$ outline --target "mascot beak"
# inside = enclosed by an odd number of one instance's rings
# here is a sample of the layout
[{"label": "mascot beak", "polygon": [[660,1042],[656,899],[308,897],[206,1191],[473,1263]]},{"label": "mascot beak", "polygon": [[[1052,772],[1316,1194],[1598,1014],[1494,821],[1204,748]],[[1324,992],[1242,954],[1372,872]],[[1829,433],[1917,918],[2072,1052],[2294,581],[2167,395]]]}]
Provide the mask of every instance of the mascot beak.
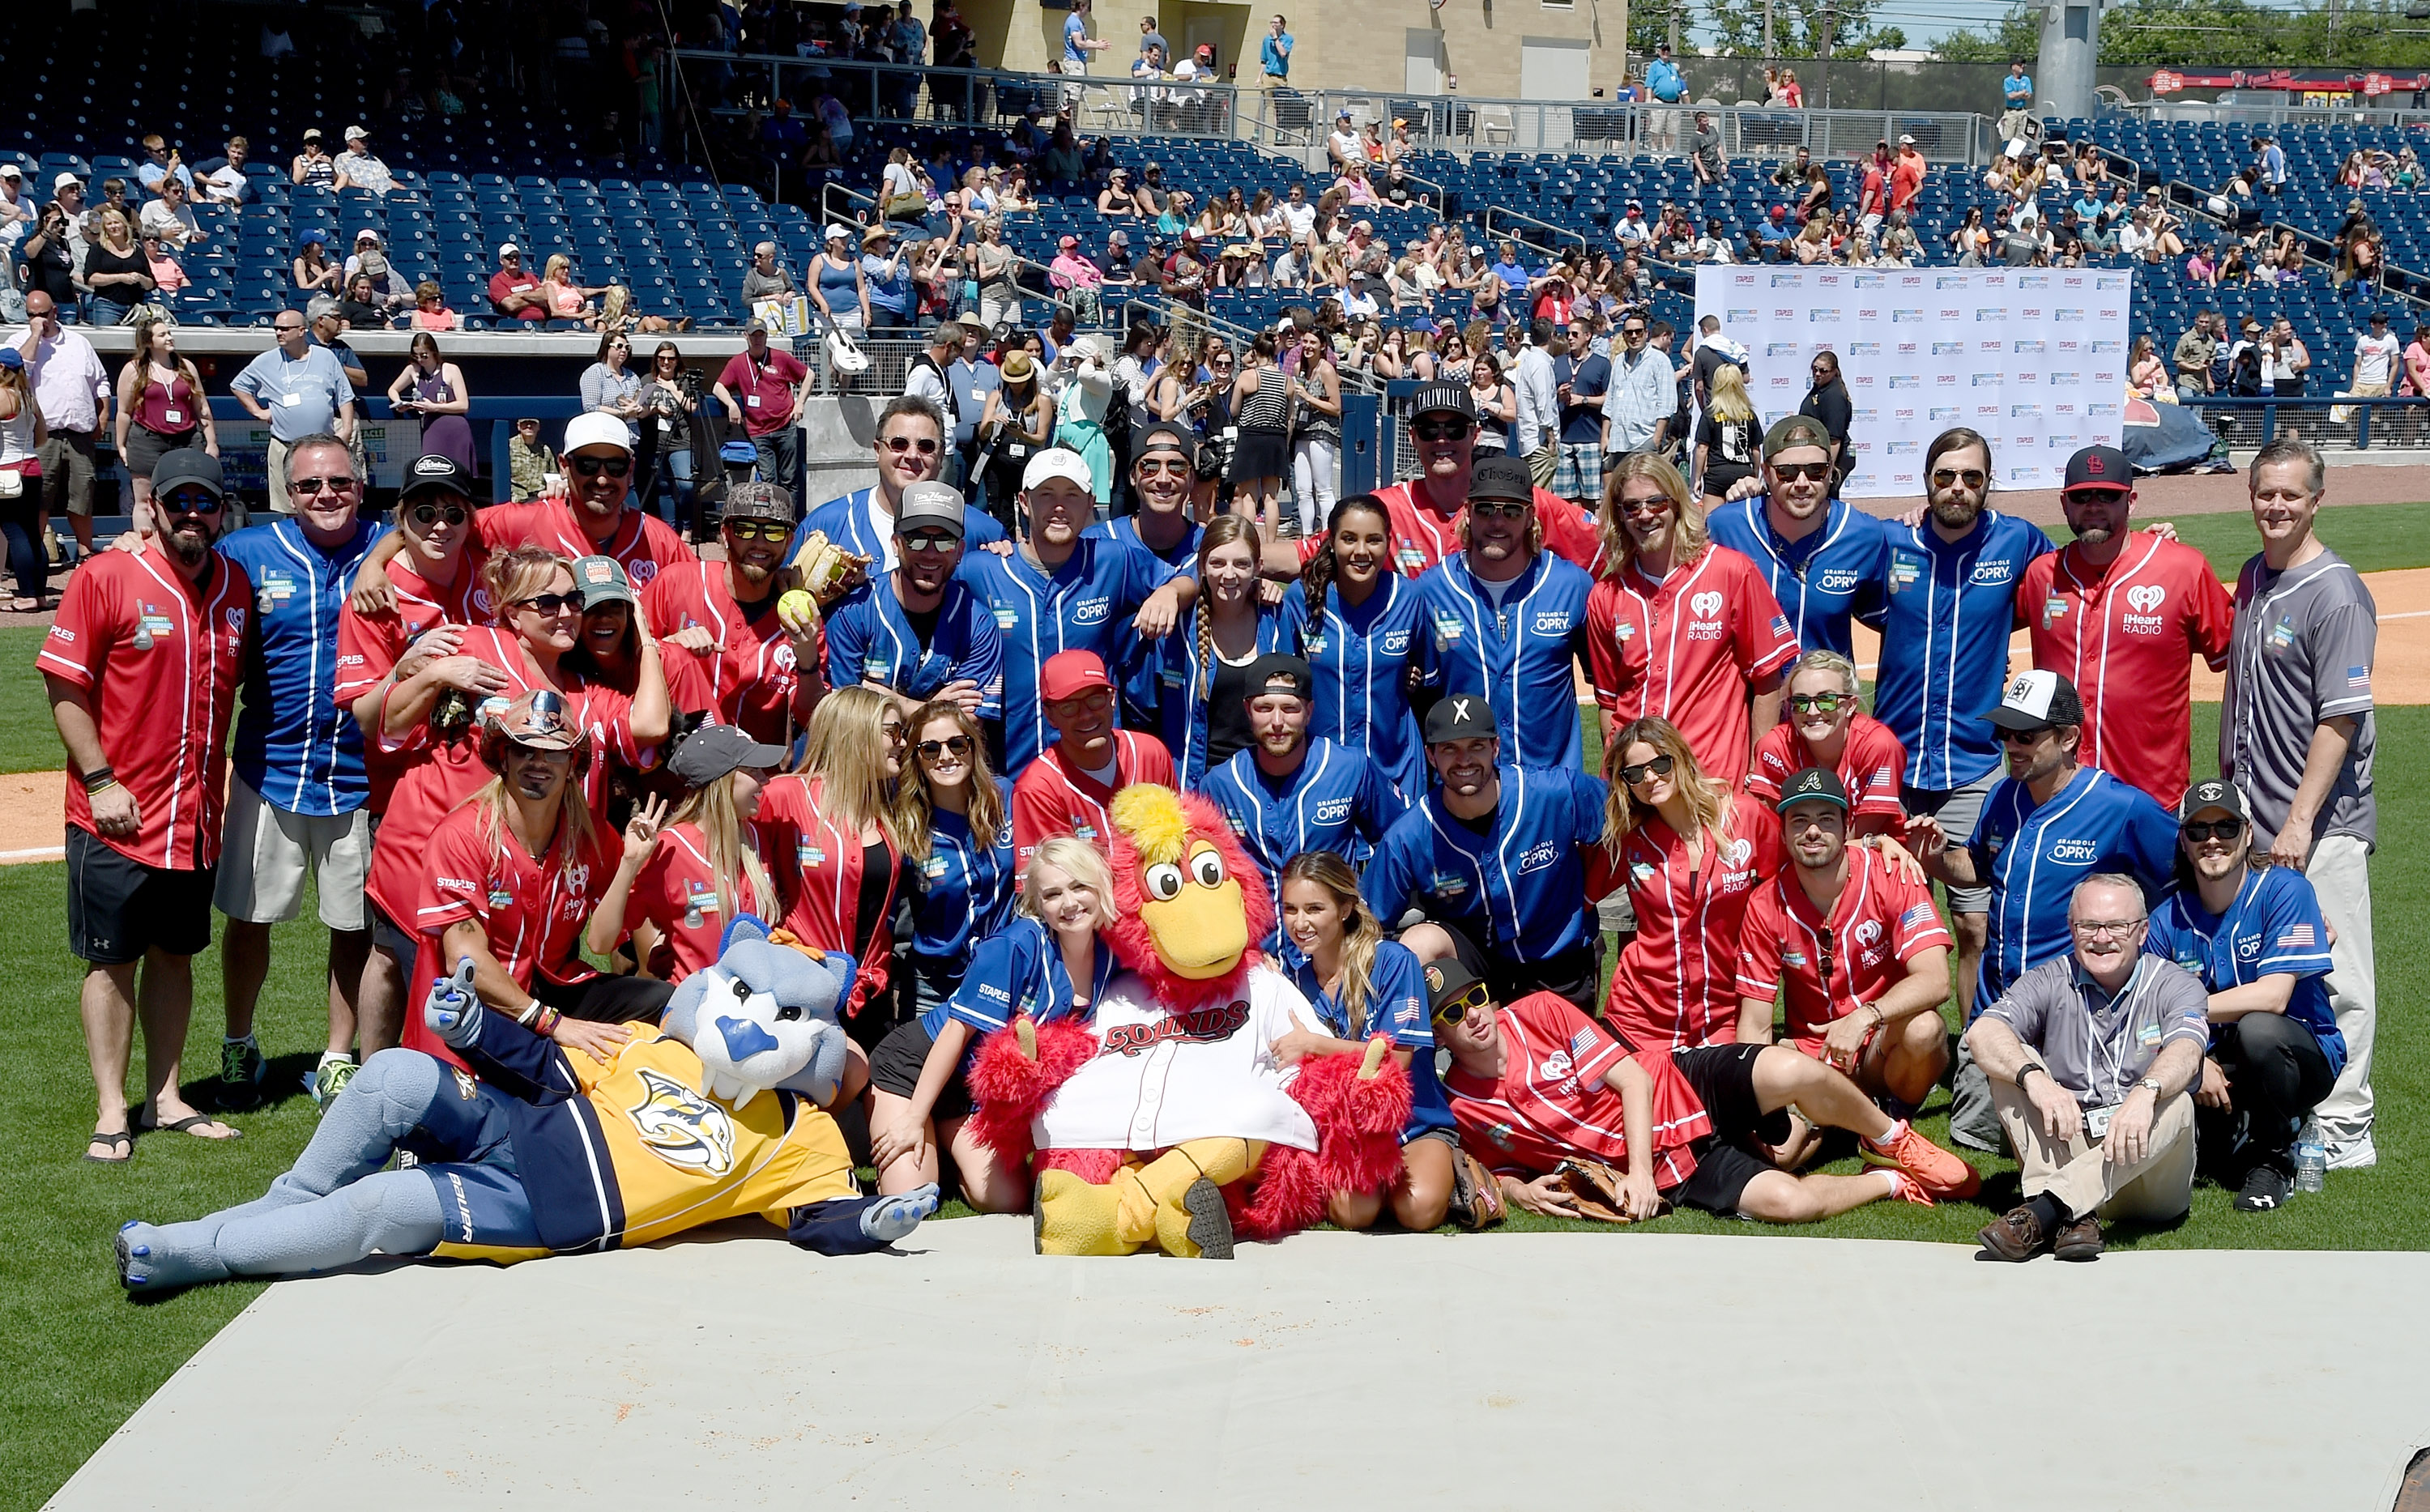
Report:
[{"label": "mascot beak", "polygon": [[1243,891],[1239,882],[1226,875],[1211,886],[1191,878],[1172,899],[1150,899],[1141,905],[1140,917],[1148,929],[1157,955],[1168,969],[1186,980],[1211,980],[1231,972],[1249,945]]}]

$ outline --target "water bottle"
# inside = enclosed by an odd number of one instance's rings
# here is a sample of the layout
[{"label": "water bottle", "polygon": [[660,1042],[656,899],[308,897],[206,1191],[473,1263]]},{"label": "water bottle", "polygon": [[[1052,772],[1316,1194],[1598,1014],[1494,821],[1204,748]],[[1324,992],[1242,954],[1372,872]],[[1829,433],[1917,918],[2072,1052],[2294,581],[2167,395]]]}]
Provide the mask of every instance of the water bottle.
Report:
[{"label": "water bottle", "polygon": [[2326,1151],[2316,1118],[2306,1116],[2299,1132],[2294,1150],[2295,1187],[2300,1192],[2316,1193],[2323,1190],[2326,1166]]}]

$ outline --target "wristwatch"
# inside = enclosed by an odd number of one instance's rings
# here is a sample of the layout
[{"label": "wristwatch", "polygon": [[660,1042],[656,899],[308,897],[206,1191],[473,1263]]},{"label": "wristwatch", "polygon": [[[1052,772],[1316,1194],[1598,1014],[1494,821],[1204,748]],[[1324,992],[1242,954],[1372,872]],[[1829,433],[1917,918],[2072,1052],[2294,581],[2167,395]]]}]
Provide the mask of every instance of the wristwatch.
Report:
[{"label": "wristwatch", "polygon": [[2157,1078],[2146,1075],[2136,1084],[2137,1088],[2146,1089],[2152,1092],[2156,1100],[2163,1090],[2163,1085]]}]

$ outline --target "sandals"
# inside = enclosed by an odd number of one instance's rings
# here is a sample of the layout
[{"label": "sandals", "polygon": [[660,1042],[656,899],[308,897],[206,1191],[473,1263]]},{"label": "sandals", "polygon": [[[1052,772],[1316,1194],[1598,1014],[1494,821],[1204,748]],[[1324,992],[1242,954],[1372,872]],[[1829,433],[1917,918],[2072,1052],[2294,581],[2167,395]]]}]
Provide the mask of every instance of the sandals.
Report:
[{"label": "sandals", "polygon": [[[81,1158],[86,1162],[108,1165],[125,1164],[131,1159],[133,1138],[130,1130],[110,1132],[96,1131],[89,1136],[88,1145]],[[105,1155],[92,1154],[93,1145],[101,1145],[116,1153]]]},{"label": "sandals", "polygon": [[[148,1110],[138,1116],[134,1123],[134,1133],[144,1134],[165,1131],[189,1134],[195,1138],[213,1142],[227,1142],[243,1138],[241,1130],[224,1123],[210,1115],[198,1112],[163,1123],[158,1120],[157,1113]],[[204,1125],[219,1126],[228,1130],[225,1135],[216,1136],[195,1132]]]}]

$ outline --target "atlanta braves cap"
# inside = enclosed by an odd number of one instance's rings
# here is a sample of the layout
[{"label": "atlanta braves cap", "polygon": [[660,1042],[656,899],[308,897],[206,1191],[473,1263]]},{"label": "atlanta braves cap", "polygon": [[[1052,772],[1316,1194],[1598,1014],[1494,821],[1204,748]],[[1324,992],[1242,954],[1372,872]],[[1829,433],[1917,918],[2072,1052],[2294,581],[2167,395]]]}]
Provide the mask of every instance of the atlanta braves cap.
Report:
[{"label": "atlanta braves cap", "polygon": [[1789,808],[1801,802],[1821,801],[1835,804],[1844,811],[1851,806],[1845,786],[1834,771],[1819,767],[1810,767],[1796,773],[1784,788],[1774,806],[1777,811],[1785,814]]}]

